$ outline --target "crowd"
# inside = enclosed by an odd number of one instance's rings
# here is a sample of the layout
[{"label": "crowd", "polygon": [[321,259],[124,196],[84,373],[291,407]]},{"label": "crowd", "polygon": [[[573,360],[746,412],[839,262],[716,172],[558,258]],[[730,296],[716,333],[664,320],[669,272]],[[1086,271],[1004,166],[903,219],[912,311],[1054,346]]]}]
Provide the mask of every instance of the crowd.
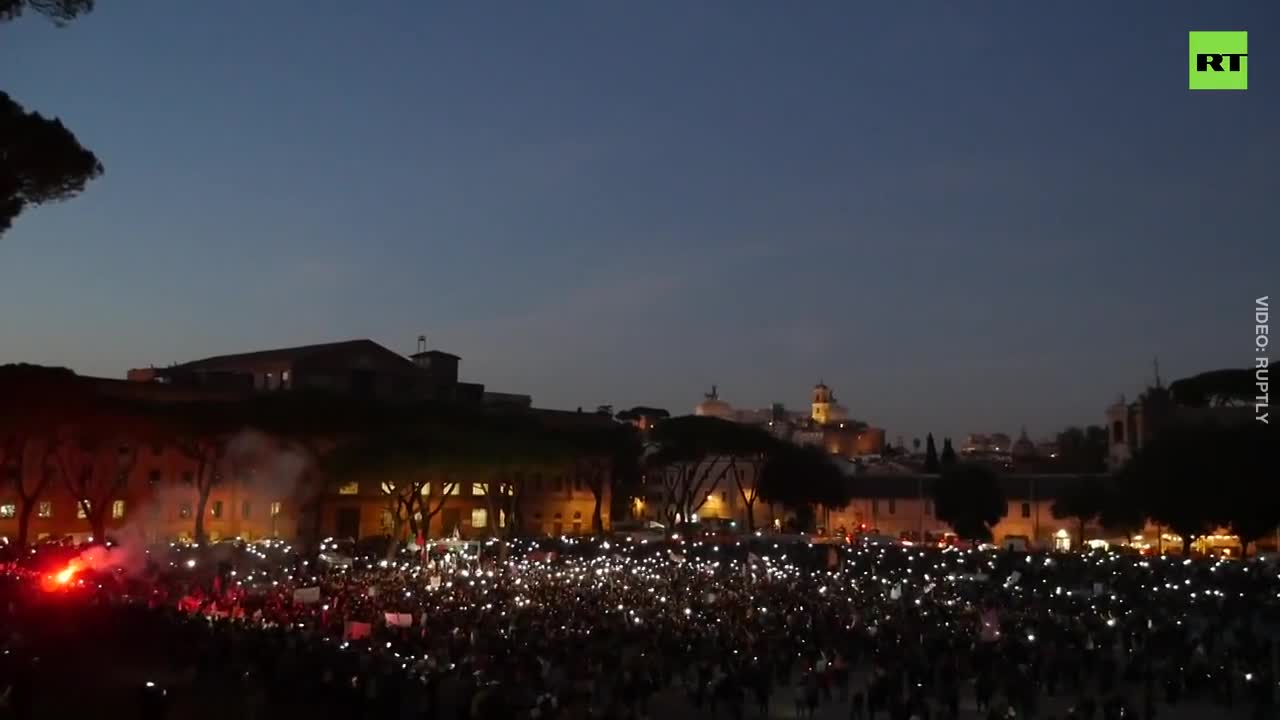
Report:
[{"label": "crowd", "polygon": [[[1085,554],[1028,554],[888,546],[838,546],[771,542],[767,537],[721,545],[694,542],[637,545],[593,540],[549,547],[491,544],[472,557],[432,553],[334,566],[315,559],[257,551],[215,561],[197,553],[156,564],[142,577],[85,574],[64,592],[28,589],[30,604],[95,603],[148,637],[161,638],[184,687],[211,692],[249,719],[282,712],[334,718],[532,718],[761,717],[885,719],[1274,717],[1280,655],[1280,573],[1267,563],[1155,557],[1098,551]],[[11,602],[4,631],[21,626],[24,604]]]}]

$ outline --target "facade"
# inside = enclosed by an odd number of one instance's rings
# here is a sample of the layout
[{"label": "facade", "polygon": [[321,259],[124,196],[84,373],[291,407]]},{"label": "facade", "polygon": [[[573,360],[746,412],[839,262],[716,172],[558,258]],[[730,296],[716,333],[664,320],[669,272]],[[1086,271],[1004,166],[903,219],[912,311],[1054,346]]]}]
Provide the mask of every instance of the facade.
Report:
[{"label": "facade", "polygon": [[[847,508],[829,513],[826,522],[833,533],[842,529],[849,532],[863,528],[894,536],[950,533],[950,527],[935,516],[931,492],[938,476],[916,475],[907,477],[861,476],[853,478],[855,499]],[[998,542],[1007,536],[1024,536],[1040,548],[1060,548],[1075,543],[1079,529],[1075,521],[1054,519],[1052,512],[1053,501],[1067,487],[1081,480],[1083,476],[1061,475],[1005,475],[1000,477],[1009,506],[1006,515],[993,529],[994,539]],[[1105,534],[1095,522],[1085,527],[1086,538],[1097,538]]]}]

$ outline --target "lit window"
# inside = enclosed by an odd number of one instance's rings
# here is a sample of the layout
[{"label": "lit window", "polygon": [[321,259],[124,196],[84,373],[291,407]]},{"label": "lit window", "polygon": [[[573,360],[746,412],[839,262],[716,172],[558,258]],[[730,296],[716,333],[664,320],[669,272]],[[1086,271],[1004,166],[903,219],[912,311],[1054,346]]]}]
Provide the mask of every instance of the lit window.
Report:
[{"label": "lit window", "polygon": [[472,484],[471,493],[474,496],[482,496],[486,495],[487,491],[486,484],[477,482]]},{"label": "lit window", "polygon": [[77,519],[87,519],[86,507],[89,505],[88,501],[81,501],[76,503],[77,509]]},{"label": "lit window", "polygon": [[211,516],[216,519],[221,519],[223,514],[223,503],[220,499],[211,503],[210,510]]},{"label": "lit window", "polygon": [[52,503],[49,501],[41,501],[37,507],[37,517],[44,519],[52,518]]},{"label": "lit window", "polygon": [[359,493],[359,486],[358,481],[351,481],[340,486],[338,490],[339,494],[346,495],[354,495]]},{"label": "lit window", "polygon": [[506,528],[506,515],[504,510],[499,509],[498,523],[498,527],[502,528]]},{"label": "lit window", "polygon": [[454,482],[448,485],[448,489],[446,494],[451,495],[461,495],[461,483]]},{"label": "lit window", "polygon": [[421,495],[425,497],[430,495],[431,482],[426,482],[428,483],[424,483],[421,489]]},{"label": "lit window", "polygon": [[16,515],[16,505],[11,503],[0,505],[0,518],[14,518]]},{"label": "lit window", "polygon": [[287,370],[281,372],[281,389],[288,389],[291,378],[291,371]]},{"label": "lit window", "polygon": [[125,500],[115,500],[112,504],[111,514],[113,519],[120,519],[124,517],[125,511]]},{"label": "lit window", "polygon": [[394,482],[388,481],[382,481],[380,485],[381,490],[384,494],[389,495],[393,495],[396,490],[396,486]]},{"label": "lit window", "polygon": [[276,517],[280,515],[281,511],[282,503],[278,501],[270,503],[270,513],[272,517]]},{"label": "lit window", "polygon": [[487,525],[487,510],[484,508],[474,508],[471,512],[471,524],[473,528],[485,528]]}]

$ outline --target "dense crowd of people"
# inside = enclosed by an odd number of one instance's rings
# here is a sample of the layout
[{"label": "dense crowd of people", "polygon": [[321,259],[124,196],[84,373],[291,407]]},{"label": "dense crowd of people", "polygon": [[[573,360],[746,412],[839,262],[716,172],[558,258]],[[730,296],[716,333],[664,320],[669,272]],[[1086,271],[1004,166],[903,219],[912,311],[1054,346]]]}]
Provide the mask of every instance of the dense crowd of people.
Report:
[{"label": "dense crowd of people", "polygon": [[[336,565],[287,553],[281,545],[242,548],[224,557],[189,548],[138,573],[84,570],[62,590],[37,582],[12,583],[5,625],[7,658],[19,658],[24,614],[52,604],[93,603],[147,637],[161,638],[184,687],[216,693],[247,718],[283,711],[344,718],[642,718],[669,713],[717,717],[982,718],[1276,717],[1277,664],[1280,660],[1280,574],[1268,563],[1114,553],[1024,554],[973,550],[774,542],[767,537],[716,545],[706,542],[640,544],[587,540],[564,544],[490,544],[471,556],[432,551]],[[22,705],[21,673],[14,669],[10,690],[10,708]]]}]

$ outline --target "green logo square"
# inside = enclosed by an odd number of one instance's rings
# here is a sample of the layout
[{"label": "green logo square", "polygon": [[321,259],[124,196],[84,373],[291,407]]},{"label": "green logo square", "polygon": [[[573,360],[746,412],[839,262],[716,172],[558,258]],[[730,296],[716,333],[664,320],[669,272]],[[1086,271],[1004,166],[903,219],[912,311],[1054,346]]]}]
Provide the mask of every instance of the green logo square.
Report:
[{"label": "green logo square", "polygon": [[1189,36],[1189,90],[1247,90],[1247,31],[1190,31]]}]

